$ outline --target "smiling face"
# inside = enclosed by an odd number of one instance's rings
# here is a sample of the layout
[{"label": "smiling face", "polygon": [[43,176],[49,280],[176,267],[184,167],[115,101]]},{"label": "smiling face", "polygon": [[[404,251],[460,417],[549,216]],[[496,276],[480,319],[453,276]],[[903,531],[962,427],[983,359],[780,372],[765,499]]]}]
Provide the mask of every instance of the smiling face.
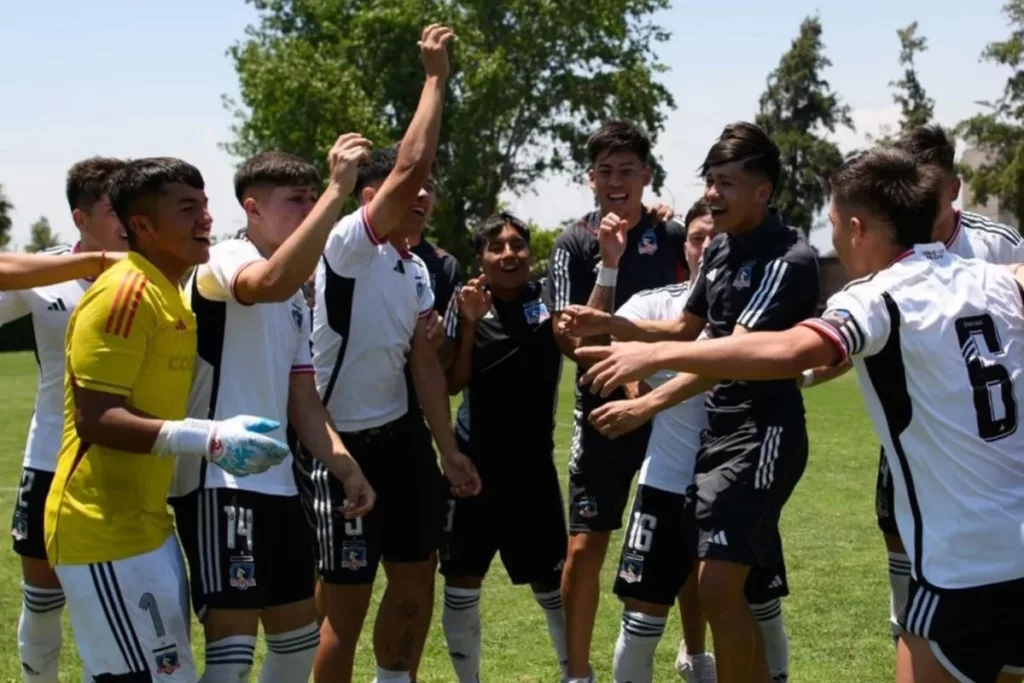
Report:
[{"label": "smiling face", "polygon": [[133,214],[129,219],[138,251],[154,262],[161,261],[182,270],[209,260],[210,238],[212,223],[205,191],[180,182],[165,184],[159,193],[146,201],[146,210]]},{"label": "smiling face", "polygon": [[99,199],[86,209],[75,209],[72,213],[73,221],[80,231],[82,236],[82,243],[85,248],[109,251],[127,251],[127,232],[111,206],[108,195],[104,194]]},{"label": "smiling face", "polygon": [[317,193],[314,187],[306,185],[296,186],[269,186],[253,188],[250,194],[243,202],[250,230],[255,230],[271,249],[276,250],[296,230],[312,209],[317,200]]},{"label": "smiling face", "polygon": [[[426,182],[409,208],[406,219],[400,227],[390,232],[388,237],[393,241],[404,241],[420,236],[426,227],[435,207],[436,201],[436,189],[435,180],[432,175]],[[363,188],[360,194],[360,199],[364,205],[368,205],[373,199],[384,183],[383,178]]]},{"label": "smiling face", "polygon": [[592,168],[589,172],[589,183],[596,196],[602,215],[614,213],[621,217],[638,217],[642,212],[643,189],[651,182],[651,169],[632,151],[608,151],[598,155]]},{"label": "smiling face", "polygon": [[691,278],[696,277],[704,251],[714,235],[714,225],[710,214],[706,214],[692,220],[687,228],[685,248],[685,254]]},{"label": "smiling face", "polygon": [[733,161],[708,168],[705,178],[704,198],[709,204],[713,223],[716,230],[728,233],[742,233],[756,227],[761,221],[771,197],[772,190],[770,181],[761,174],[745,170],[743,161]]},{"label": "smiling face", "polygon": [[523,287],[529,277],[530,265],[530,250],[527,240],[513,225],[505,224],[499,232],[486,238],[481,255],[481,268],[492,288],[507,291],[515,291]]}]

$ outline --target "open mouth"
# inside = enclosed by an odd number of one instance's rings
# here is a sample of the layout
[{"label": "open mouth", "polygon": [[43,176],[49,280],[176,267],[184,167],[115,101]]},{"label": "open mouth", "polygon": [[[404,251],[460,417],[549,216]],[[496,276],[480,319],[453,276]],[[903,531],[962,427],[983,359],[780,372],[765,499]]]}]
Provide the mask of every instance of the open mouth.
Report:
[{"label": "open mouth", "polygon": [[123,229],[121,229],[117,231],[117,235],[121,240],[126,241],[127,241],[127,230],[126,230],[122,228]]},{"label": "open mouth", "polygon": [[412,213],[413,213],[421,217],[425,217],[426,213],[425,209],[421,207],[414,207],[411,209]]},{"label": "open mouth", "polygon": [[193,237],[194,240],[205,245],[210,246],[211,244],[211,239],[209,233],[204,235],[198,235]]},{"label": "open mouth", "polygon": [[615,193],[606,195],[607,199],[612,203],[618,205],[625,204],[629,197],[628,193]]},{"label": "open mouth", "polygon": [[500,272],[508,274],[517,272],[522,269],[522,264],[519,262],[515,262],[513,263],[504,263],[499,266]]},{"label": "open mouth", "polygon": [[710,208],[710,212],[713,217],[718,216],[724,215],[727,210],[725,207],[718,207],[712,206]]}]

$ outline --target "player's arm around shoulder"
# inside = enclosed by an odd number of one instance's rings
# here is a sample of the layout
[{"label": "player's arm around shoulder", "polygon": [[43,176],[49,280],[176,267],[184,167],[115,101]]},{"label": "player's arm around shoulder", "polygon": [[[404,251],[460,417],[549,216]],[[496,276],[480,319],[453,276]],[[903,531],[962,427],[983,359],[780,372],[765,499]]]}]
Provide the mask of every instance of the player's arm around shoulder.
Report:
[{"label": "player's arm around shoulder", "polygon": [[48,286],[75,279],[89,279],[97,277],[109,267],[125,258],[125,253],[92,252],[83,253],[49,254],[38,254],[8,253],[0,254],[0,291],[20,290]]},{"label": "player's arm around shoulder", "polygon": [[304,447],[316,458],[321,461],[342,484],[346,493],[346,501],[341,511],[348,517],[360,517],[368,513],[375,504],[376,495],[359,466],[347,449],[333,426],[330,416],[319,397],[312,373],[304,370],[293,370],[289,381],[288,411],[289,421]]}]

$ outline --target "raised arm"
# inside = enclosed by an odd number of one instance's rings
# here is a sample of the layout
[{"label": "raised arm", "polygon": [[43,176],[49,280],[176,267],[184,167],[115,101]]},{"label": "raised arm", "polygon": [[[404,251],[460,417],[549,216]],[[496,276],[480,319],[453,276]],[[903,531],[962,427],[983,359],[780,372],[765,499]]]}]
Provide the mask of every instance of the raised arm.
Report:
[{"label": "raised arm", "polygon": [[329,233],[340,217],[344,204],[355,184],[358,164],[366,158],[370,142],[356,133],[348,133],[338,138],[328,155],[330,174],[328,186],[313,208],[300,225],[268,259],[248,263],[233,278],[234,295],[240,302],[250,304],[288,300],[298,291],[314,270],[325,246]]},{"label": "raised arm", "polygon": [[401,142],[395,167],[373,198],[367,210],[369,222],[378,240],[384,240],[387,234],[404,224],[410,208],[429,179],[435,158],[441,123],[446,84],[449,74],[447,44],[456,36],[450,28],[434,24],[424,29],[419,43],[426,76],[418,106]]},{"label": "raised arm", "polygon": [[96,277],[112,264],[122,260],[126,255],[122,253],[89,252],[71,254],[53,255],[34,253],[0,253],[0,291],[27,289],[51,285],[71,280],[92,278]]},{"label": "raised arm", "polygon": [[472,360],[477,324],[492,306],[491,294],[485,288],[486,278],[482,275],[478,278],[472,279],[453,296],[445,317],[446,337],[451,340],[457,350],[454,361],[448,373],[448,392],[453,395],[457,394],[467,387],[472,377]]}]

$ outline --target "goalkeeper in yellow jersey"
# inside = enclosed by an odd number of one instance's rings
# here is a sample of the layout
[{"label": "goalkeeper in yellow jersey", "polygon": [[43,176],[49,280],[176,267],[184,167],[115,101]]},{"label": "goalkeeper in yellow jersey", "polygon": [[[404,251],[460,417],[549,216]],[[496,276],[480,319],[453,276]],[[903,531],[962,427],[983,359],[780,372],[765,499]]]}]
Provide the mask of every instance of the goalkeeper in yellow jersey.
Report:
[{"label": "goalkeeper in yellow jersey", "polygon": [[110,202],[128,233],[129,257],[105,271],[82,297],[67,326],[64,429],[56,473],[46,502],[45,531],[47,556],[65,590],[77,646],[85,669],[99,682],[197,683],[198,679],[190,650],[186,575],[166,501],[175,465],[174,457],[204,457],[237,476],[261,472],[282,461],[289,453],[287,445],[263,435],[277,427],[275,422],[247,416],[218,421],[184,419],[197,348],[196,322],[179,283],[188,269],[208,259],[211,224],[202,176],[195,167],[171,157],[134,160],[111,179]]}]

